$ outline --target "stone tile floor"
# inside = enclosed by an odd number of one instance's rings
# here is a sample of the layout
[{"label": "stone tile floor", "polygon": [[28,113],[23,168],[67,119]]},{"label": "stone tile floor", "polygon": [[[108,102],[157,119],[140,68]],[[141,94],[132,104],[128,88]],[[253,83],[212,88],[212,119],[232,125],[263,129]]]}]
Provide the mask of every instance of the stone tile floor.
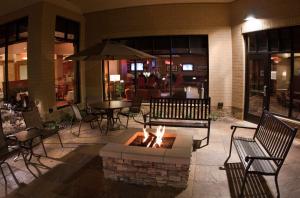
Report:
[{"label": "stone tile floor", "polygon": [[[218,169],[222,165],[228,154],[231,131],[230,130],[230,125],[235,124],[254,126],[253,124],[228,117],[226,117],[212,123],[211,130],[211,141],[209,145],[198,150],[192,154],[189,179],[187,188],[178,190],[139,186],[110,181],[103,179],[103,174],[101,170],[101,159],[98,157],[99,149],[108,142],[119,142],[118,136],[125,132],[122,130],[109,132],[107,136],[101,135],[99,130],[95,129],[90,129],[88,125],[84,125],[80,137],[73,136],[68,129],[61,131],[61,135],[64,143],[64,148],[60,147],[57,137],[52,137],[47,140],[45,145],[48,152],[49,157],[33,158],[32,163],[29,167],[34,176],[26,169],[23,160],[14,161],[10,158],[8,161],[15,173],[20,185],[16,184],[7,168],[4,168],[8,181],[7,188],[1,175],[0,178],[0,197],[4,197],[7,189],[7,197],[39,197],[37,198],[55,197],[59,198],[66,197],[173,197],[231,197],[228,182],[225,170]],[[296,139],[281,171],[279,175],[279,182],[281,193],[281,197],[299,197],[300,189],[300,140]],[[203,137],[207,132],[203,129],[171,128],[178,133],[192,133],[195,139]],[[273,194],[277,194],[276,193],[273,177],[266,178],[269,187]],[[130,120],[129,126],[133,128],[140,128],[143,126]],[[38,146],[34,151],[39,154],[43,155],[42,149]],[[233,155],[230,161],[235,162],[239,161],[237,156]],[[241,133],[250,135],[249,131],[241,130]]]}]

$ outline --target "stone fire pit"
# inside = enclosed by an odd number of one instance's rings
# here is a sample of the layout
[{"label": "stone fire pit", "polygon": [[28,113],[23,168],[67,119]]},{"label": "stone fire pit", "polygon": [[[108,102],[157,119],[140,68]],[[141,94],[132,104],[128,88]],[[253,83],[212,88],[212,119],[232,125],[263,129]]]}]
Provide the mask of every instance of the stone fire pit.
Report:
[{"label": "stone fire pit", "polygon": [[141,129],[131,129],[126,132],[123,137],[120,137],[121,141],[120,143],[109,143],[100,150],[100,155],[103,161],[103,169],[105,178],[111,179],[117,181],[123,181],[129,183],[144,185],[161,186],[169,186],[177,188],[185,188],[187,185],[192,149],[192,135],[181,135],[174,133],[167,129],[164,137],[175,137],[175,140],[171,148],[152,148],[136,146],[128,146],[136,136],[142,134]]}]

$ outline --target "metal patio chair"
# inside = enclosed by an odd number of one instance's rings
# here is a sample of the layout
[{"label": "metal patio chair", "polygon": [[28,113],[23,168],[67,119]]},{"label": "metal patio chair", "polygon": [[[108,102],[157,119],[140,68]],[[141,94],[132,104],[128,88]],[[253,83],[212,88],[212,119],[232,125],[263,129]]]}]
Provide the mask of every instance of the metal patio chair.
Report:
[{"label": "metal patio chair", "polygon": [[38,110],[38,109],[35,105],[30,111],[26,111],[22,112],[23,117],[27,128],[27,130],[34,129],[36,129],[40,131],[41,135],[43,148],[46,156],[47,158],[47,153],[43,143],[43,140],[53,135],[57,135],[61,146],[63,149],[63,144],[61,140],[61,138],[59,134],[59,128],[56,123],[55,121],[51,121],[43,122]]},{"label": "metal patio chair", "polygon": [[102,100],[98,97],[92,97],[94,96],[89,97],[86,97],[85,109],[87,114],[97,115],[100,120],[100,126],[101,124],[103,119],[107,119],[107,112],[105,110],[97,109],[93,108],[92,105],[92,104],[100,102]]},{"label": "metal patio chair", "polygon": [[121,116],[119,115],[127,117],[126,126],[124,127],[128,128],[128,122],[130,117],[134,119],[135,119],[135,117],[141,114],[142,114],[141,108],[142,100],[141,98],[135,98],[132,102],[132,106],[128,108],[128,109],[124,111],[122,109],[119,113],[118,111],[118,118],[121,123],[119,116]]},{"label": "metal patio chair", "polygon": [[[93,114],[83,114],[80,110],[76,104],[70,104],[70,106],[73,112],[74,113],[73,118],[75,117],[80,123],[79,122],[79,127],[77,136],[80,136],[82,122],[86,123],[90,123],[91,128],[93,128],[92,122],[97,122],[100,130],[102,134],[101,123],[99,121],[99,117]],[[72,118],[71,132],[72,134],[73,120],[73,119]]]}]

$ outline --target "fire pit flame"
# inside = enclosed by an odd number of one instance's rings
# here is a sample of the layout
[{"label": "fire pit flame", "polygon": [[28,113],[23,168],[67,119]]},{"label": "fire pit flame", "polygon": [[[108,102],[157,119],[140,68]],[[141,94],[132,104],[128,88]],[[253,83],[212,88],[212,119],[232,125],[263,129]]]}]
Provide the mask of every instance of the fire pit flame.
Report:
[{"label": "fire pit flame", "polygon": [[143,142],[143,143],[148,139],[149,135],[149,134],[146,130],[146,128],[143,128],[144,137]]},{"label": "fire pit flame", "polygon": [[165,126],[161,127],[163,126],[159,126],[156,131],[156,138],[157,136],[155,144],[159,146],[161,145],[163,136],[164,136],[165,130]]}]

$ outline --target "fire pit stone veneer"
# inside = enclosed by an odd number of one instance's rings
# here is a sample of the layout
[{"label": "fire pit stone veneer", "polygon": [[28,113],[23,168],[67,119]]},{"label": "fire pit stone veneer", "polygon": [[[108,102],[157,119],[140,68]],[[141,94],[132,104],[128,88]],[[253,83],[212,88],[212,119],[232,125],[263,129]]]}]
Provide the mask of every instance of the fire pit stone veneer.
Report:
[{"label": "fire pit stone veneer", "polygon": [[141,185],[164,186],[169,186],[177,188],[185,188],[187,185],[192,149],[192,135],[180,135],[166,132],[166,135],[176,136],[176,138],[171,149],[142,147],[136,146],[128,146],[129,142],[128,141],[137,134],[132,133],[123,143],[109,143],[100,150],[100,155],[103,161],[103,169],[105,178],[111,179],[117,181],[123,181],[127,183],[132,183]]}]

